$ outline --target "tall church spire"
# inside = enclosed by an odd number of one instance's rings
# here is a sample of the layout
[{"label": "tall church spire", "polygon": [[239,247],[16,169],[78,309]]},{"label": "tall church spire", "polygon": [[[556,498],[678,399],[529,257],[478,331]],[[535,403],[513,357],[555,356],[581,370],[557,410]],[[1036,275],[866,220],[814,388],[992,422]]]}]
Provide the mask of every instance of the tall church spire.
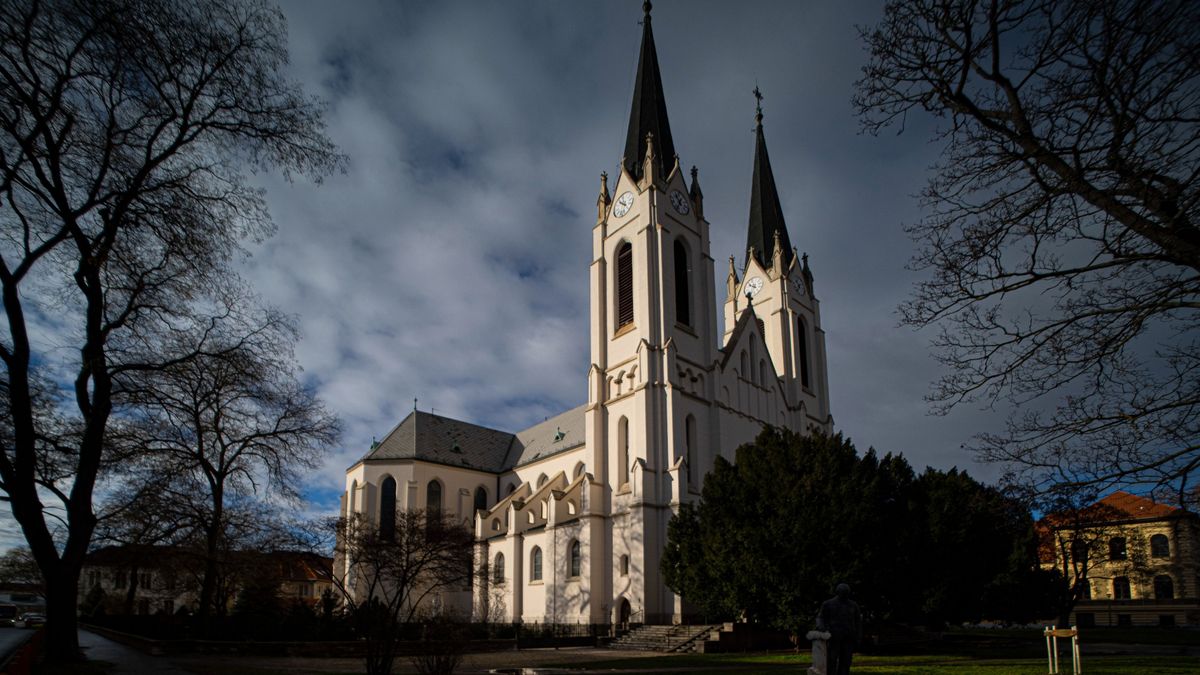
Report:
[{"label": "tall church spire", "polygon": [[[754,93],[757,101],[756,120],[756,142],[747,243],[747,264],[751,248],[754,256],[764,268],[771,267],[774,250],[777,245],[782,248],[782,260],[785,270],[790,264],[794,255],[782,211],[776,186],[771,167],[765,141],[762,122],[761,92],[756,86]],[[778,234],[778,245],[775,239]]]},{"label": "tall church spire", "polygon": [[651,26],[651,4],[648,0],[643,5],[644,12],[642,41],[623,162],[626,169],[635,180],[643,178],[647,134],[652,132],[654,141],[654,160],[660,175],[665,176],[672,167],[675,156],[675,151],[668,121],[660,74]]}]

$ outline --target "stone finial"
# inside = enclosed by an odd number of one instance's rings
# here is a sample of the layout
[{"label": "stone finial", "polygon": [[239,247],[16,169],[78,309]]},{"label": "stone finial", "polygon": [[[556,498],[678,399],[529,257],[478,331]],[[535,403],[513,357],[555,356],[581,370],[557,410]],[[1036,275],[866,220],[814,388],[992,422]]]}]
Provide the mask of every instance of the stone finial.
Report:
[{"label": "stone finial", "polygon": [[653,185],[660,179],[657,168],[657,163],[653,160],[655,159],[654,136],[653,132],[647,132],[646,137],[646,152],[644,157],[643,172],[643,178],[647,184]]},{"label": "stone finial", "polygon": [[698,170],[696,166],[691,167],[691,175],[692,181],[690,189],[690,197],[695,209],[696,214],[699,218],[703,218],[703,196],[698,179]]},{"label": "stone finial", "polygon": [[727,295],[731,298],[735,297],[738,280],[734,255],[729,257],[729,269],[727,279]]},{"label": "stone finial", "polygon": [[783,267],[783,258],[784,252],[780,234],[778,230],[775,230],[773,240],[773,249],[772,266],[776,273],[782,274],[784,270]]},{"label": "stone finial", "polygon": [[611,203],[611,199],[607,182],[608,178],[607,172],[601,172],[601,188],[597,199],[598,215],[598,222],[603,221],[606,217],[608,212],[608,208]]}]

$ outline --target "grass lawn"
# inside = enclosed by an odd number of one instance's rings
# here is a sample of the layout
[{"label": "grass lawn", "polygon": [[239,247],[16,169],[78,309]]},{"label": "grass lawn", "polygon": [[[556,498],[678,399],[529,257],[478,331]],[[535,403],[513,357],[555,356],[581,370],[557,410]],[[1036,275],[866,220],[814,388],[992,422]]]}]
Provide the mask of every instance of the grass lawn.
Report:
[{"label": "grass lawn", "polygon": [[[751,673],[756,672],[804,672],[810,664],[809,655],[760,654],[723,654],[703,655],[695,654],[564,664],[560,666],[584,670],[623,672]],[[931,675],[973,673],[988,675],[1039,675],[1046,672],[1046,658],[984,659],[951,655],[921,655],[917,656],[855,656],[853,672],[883,675]],[[1180,675],[1200,672],[1200,657],[1144,656],[1098,656],[1090,657],[1084,656],[1084,672],[1092,675],[1137,673],[1147,675]],[[1064,664],[1069,673],[1069,662]]]}]

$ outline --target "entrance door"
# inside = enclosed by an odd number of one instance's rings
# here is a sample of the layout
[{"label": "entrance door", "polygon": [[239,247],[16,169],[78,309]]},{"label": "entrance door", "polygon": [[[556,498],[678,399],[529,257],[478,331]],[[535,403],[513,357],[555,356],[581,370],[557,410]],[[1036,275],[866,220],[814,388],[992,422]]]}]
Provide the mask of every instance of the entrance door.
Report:
[{"label": "entrance door", "polygon": [[619,630],[628,630],[631,614],[631,607],[629,601],[623,598],[619,606],[618,620]]}]

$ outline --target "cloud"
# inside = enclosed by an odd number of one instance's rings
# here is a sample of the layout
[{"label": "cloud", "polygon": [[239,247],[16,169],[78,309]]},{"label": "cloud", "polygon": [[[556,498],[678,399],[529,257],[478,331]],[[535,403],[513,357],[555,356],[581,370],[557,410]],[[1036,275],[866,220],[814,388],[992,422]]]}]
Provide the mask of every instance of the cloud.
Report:
[{"label": "cloud", "polygon": [[[306,490],[326,510],[335,509],[345,470],[419,402],[421,408],[513,431],[585,401],[588,348],[588,264],[600,171],[614,172],[623,150],[640,35],[640,1],[598,3],[336,3],[294,0],[281,4],[289,25],[292,74],[328,104],[329,134],[350,159],[348,171],[317,186],[260,176],[279,233],[256,249],[244,272],[264,298],[298,317],[304,338],[296,356],[345,427],[343,442],[311,477]],[[793,243],[811,256],[827,339],[832,410],[837,426],[861,446],[905,453],[915,466],[959,466],[988,477],[958,447],[993,417],[972,411],[930,419],[922,397],[936,372],[923,336],[896,328],[895,309],[916,277],[903,268],[912,249],[900,226],[920,218],[914,198],[937,151],[919,127],[900,137],[862,137],[848,102],[865,57],[855,27],[878,20],[879,3],[655,2],[653,23],[674,140],[684,166],[698,165],[710,223],[720,306],[727,255],[743,259],[753,151],[754,86],[764,91],[766,136]]]}]

